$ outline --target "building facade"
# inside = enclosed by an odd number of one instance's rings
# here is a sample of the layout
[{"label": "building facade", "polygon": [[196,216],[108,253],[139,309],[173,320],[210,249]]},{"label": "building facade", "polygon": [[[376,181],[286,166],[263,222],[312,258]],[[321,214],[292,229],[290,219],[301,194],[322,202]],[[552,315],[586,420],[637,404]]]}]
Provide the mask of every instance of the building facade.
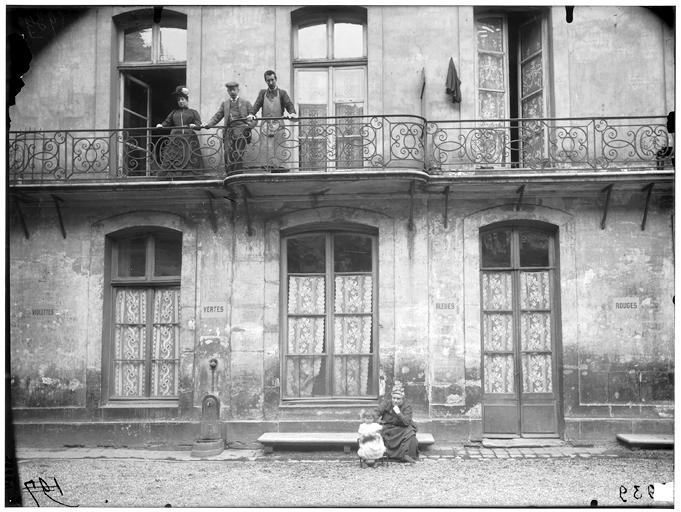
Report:
[{"label": "building facade", "polygon": [[[671,432],[673,428],[674,331],[673,326],[674,225],[674,28],[654,10],[632,6],[576,7],[568,23],[564,7],[508,8],[461,6],[293,7],[289,6],[104,7],[7,10],[35,51],[11,115],[8,155],[11,399],[17,443],[178,444],[196,439],[203,397],[217,395],[225,439],[235,445],[252,443],[266,431],[355,431],[360,409],[371,407],[398,382],[403,383],[421,429],[441,441],[520,436],[574,439],[612,438],[618,432]],[[299,119],[259,120],[244,145],[241,172],[225,174],[227,139],[221,127],[197,131],[197,139],[156,127],[176,105],[171,94],[179,84],[188,87],[190,105],[207,122],[226,97],[225,82],[239,81],[241,97],[254,102],[267,69],[276,69],[278,85],[292,97]]]}]

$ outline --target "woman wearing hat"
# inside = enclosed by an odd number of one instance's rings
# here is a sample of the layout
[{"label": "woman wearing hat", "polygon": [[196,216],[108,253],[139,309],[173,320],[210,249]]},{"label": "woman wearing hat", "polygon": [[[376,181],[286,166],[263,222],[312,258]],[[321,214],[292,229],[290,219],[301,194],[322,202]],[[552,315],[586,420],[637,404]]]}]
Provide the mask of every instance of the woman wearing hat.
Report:
[{"label": "woman wearing hat", "polygon": [[156,125],[157,128],[166,127],[173,127],[170,133],[170,138],[162,141],[160,151],[160,163],[164,170],[170,170],[187,169],[196,170],[201,168],[201,156],[199,140],[194,130],[201,128],[201,120],[200,115],[196,110],[188,108],[188,100],[189,90],[184,86],[177,86],[172,95],[176,97],[178,108],[171,111],[163,122]]},{"label": "woman wearing hat", "polygon": [[383,426],[381,434],[386,448],[386,454],[389,458],[412,463],[417,461],[419,456],[416,436],[417,428],[412,418],[412,406],[406,401],[402,385],[396,381],[391,394],[391,399],[383,402],[377,410],[379,421]]}]

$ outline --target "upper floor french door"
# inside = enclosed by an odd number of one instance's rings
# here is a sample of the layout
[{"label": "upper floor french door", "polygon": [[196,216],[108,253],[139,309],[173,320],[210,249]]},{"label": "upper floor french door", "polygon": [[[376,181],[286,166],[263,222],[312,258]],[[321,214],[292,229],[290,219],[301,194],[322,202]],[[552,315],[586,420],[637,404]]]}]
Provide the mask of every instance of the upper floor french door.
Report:
[{"label": "upper floor french door", "polygon": [[301,120],[298,124],[298,154],[300,168],[311,170],[343,169],[362,167],[364,153],[362,129],[367,111],[367,49],[366,10],[362,8],[302,8],[292,14],[294,53],[294,95]]},{"label": "upper floor french door", "polygon": [[546,18],[538,13],[523,13],[505,14],[483,13],[477,15],[475,20],[477,51],[476,68],[477,92],[477,119],[504,120],[482,123],[478,137],[481,147],[477,156],[479,162],[515,167],[539,163],[547,157],[548,128],[544,122],[530,120],[547,117],[548,90]]},{"label": "upper floor french door", "polygon": [[118,46],[119,98],[118,127],[122,129],[119,159],[122,163],[122,171],[128,176],[147,176],[159,170],[158,142],[169,130],[151,128],[162,121],[178,105],[171,94],[177,86],[186,84],[187,34],[186,15],[164,8],[159,11],[149,8],[124,13],[115,18],[118,31]]}]

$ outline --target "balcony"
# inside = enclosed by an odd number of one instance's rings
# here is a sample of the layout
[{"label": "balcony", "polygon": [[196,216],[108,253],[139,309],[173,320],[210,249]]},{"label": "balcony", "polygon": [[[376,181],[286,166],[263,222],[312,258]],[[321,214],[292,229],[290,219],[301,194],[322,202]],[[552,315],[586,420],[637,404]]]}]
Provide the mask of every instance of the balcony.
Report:
[{"label": "balcony", "polygon": [[225,154],[224,127],[192,131],[187,128],[179,135],[170,135],[167,129],[150,128],[95,130],[10,131],[8,145],[9,186],[50,184],[152,182],[222,179],[241,159],[241,172],[246,174],[359,172],[413,170],[440,176],[509,175],[531,173],[542,175],[650,171],[671,171],[674,164],[673,140],[666,127],[666,117],[641,117],[512,119],[457,121],[429,121],[417,116],[396,115],[300,118],[296,120],[260,119],[250,133],[241,134],[234,143],[245,148],[241,157],[233,152]]}]

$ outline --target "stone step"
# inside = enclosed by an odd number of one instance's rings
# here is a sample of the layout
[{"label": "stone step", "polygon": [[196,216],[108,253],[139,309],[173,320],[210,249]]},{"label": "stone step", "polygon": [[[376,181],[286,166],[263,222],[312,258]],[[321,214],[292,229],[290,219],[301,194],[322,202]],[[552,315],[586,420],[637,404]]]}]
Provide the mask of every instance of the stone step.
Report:
[{"label": "stone step", "polygon": [[529,448],[556,447],[565,446],[565,442],[563,440],[554,438],[511,438],[503,439],[483,438],[482,442],[482,446],[486,448]]},{"label": "stone step", "polygon": [[626,445],[631,448],[674,448],[674,438],[672,434],[617,434],[616,437],[619,442]]}]

